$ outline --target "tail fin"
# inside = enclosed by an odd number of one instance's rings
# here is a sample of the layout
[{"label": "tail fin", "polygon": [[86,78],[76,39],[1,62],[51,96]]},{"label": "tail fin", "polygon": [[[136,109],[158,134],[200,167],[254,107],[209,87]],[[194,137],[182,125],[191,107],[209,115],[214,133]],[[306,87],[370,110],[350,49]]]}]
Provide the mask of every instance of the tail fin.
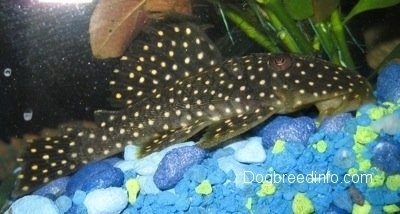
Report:
[{"label": "tail fin", "polygon": [[76,170],[81,166],[89,162],[101,159],[105,156],[109,156],[121,152],[124,146],[120,143],[112,142],[111,137],[104,135],[102,130],[98,128],[87,128],[80,125],[61,127],[61,135],[54,137],[45,137],[30,141],[26,152],[17,160],[21,165],[21,169],[18,173],[16,187],[13,193],[14,198],[26,194],[33,191],[39,187],[57,178],[68,175]]}]

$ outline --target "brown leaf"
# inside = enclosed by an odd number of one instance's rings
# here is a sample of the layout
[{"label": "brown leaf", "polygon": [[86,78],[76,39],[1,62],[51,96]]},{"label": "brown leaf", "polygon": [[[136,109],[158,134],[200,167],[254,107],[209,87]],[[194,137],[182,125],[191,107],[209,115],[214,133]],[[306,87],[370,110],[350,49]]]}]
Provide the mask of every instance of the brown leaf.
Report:
[{"label": "brown leaf", "polygon": [[147,19],[147,16],[144,10],[144,6],[147,0],[100,0],[97,5],[91,17],[89,29],[90,37],[90,42],[93,55],[98,58],[104,58],[117,57],[121,56],[129,43],[140,31],[144,25]]},{"label": "brown leaf", "polygon": [[185,15],[190,15],[192,14],[192,10],[191,1],[189,0],[147,0],[144,9],[150,13],[158,13],[162,14],[169,13],[175,13]]}]

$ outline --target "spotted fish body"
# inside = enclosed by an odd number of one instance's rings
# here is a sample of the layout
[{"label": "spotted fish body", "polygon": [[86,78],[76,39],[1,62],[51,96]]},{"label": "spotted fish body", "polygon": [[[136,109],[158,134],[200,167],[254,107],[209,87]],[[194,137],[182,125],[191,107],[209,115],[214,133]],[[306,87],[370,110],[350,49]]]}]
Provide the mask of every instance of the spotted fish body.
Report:
[{"label": "spotted fish body", "polygon": [[112,94],[111,102],[121,110],[115,111],[101,110],[95,111],[96,128],[85,128],[77,126],[60,127],[61,136],[43,138],[30,142],[27,152],[18,160],[23,166],[18,178],[18,189],[14,191],[15,196],[27,193],[55,178],[67,175],[84,164],[116,154],[122,151],[125,145],[134,144],[141,147],[140,156],[144,156],[173,144],[185,141],[201,131],[205,131],[197,145],[203,148],[211,148],[226,140],[238,135],[261,123],[272,115],[289,113],[314,104],[320,112],[320,117],[356,109],[359,105],[372,100],[372,89],[367,80],[355,73],[322,60],[285,54],[271,54],[261,53],[223,61],[215,46],[199,27],[193,24],[184,22],[156,23],[143,32],[143,39],[134,41],[121,59],[120,66],[113,71],[113,78],[109,81]]}]

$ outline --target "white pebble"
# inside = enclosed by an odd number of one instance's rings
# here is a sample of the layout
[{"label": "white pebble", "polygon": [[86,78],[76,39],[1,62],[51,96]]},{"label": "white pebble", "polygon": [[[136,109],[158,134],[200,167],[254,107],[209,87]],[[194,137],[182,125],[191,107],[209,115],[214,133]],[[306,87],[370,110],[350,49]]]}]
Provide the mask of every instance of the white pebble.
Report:
[{"label": "white pebble", "polygon": [[114,167],[121,169],[124,173],[130,170],[131,170],[135,169],[132,167],[134,166],[136,162],[135,161],[127,160],[123,160],[116,162],[114,165]]},{"label": "white pebble", "polygon": [[228,145],[224,148],[231,148],[235,151],[236,151],[241,148],[246,144],[247,144],[248,140],[243,138],[238,138],[240,137],[233,139],[232,139],[231,143],[227,144]]},{"label": "white pebble", "polygon": [[5,213],[14,214],[39,213],[46,214],[57,214],[61,213],[53,201],[45,197],[36,195],[29,195],[21,198],[14,202],[11,206]]},{"label": "white pebble", "polygon": [[119,213],[127,206],[128,200],[128,195],[126,190],[122,188],[116,187],[110,187],[103,189],[97,189],[88,193],[84,201],[84,205],[85,205],[89,214],[112,214]]},{"label": "white pebble", "polygon": [[381,131],[382,131],[390,135],[395,135],[400,133],[400,110],[396,110],[393,114],[389,115],[387,115],[371,123],[371,126],[375,131],[379,133]]},{"label": "white pebble", "polygon": [[262,145],[262,142],[261,137],[252,137],[247,140],[247,143],[242,146],[244,147],[238,148],[235,152],[234,157],[238,162],[245,163],[260,163],[265,161],[266,157],[266,153]]},{"label": "white pebble", "polygon": [[136,173],[140,175],[153,175],[157,169],[158,165],[163,157],[165,155],[159,155],[161,154],[157,152],[149,155],[144,158],[134,162],[132,166]]},{"label": "white pebble", "polygon": [[137,156],[139,148],[138,146],[132,145],[127,145],[124,149],[124,159],[127,161],[133,161],[138,159]]},{"label": "white pebble", "polygon": [[157,194],[161,192],[157,187],[154,182],[153,180],[153,176],[140,176],[140,175],[137,177],[139,181],[140,189],[141,194]]}]

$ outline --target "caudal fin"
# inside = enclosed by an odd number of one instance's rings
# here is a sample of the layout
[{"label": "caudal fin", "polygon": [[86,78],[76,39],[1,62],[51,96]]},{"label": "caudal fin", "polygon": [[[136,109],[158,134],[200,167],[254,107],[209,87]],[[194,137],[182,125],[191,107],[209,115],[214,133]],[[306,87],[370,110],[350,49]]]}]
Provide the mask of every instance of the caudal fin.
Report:
[{"label": "caudal fin", "polygon": [[29,141],[28,147],[25,153],[16,160],[20,163],[21,167],[18,173],[16,187],[13,193],[15,197],[26,194],[35,190],[41,186],[57,178],[68,175],[75,171],[81,166],[89,162],[101,159],[108,156],[121,152],[123,148],[122,144],[115,141],[109,136],[103,134],[103,130],[98,128],[88,128],[76,125],[63,127],[60,136],[50,137],[45,137]]}]

